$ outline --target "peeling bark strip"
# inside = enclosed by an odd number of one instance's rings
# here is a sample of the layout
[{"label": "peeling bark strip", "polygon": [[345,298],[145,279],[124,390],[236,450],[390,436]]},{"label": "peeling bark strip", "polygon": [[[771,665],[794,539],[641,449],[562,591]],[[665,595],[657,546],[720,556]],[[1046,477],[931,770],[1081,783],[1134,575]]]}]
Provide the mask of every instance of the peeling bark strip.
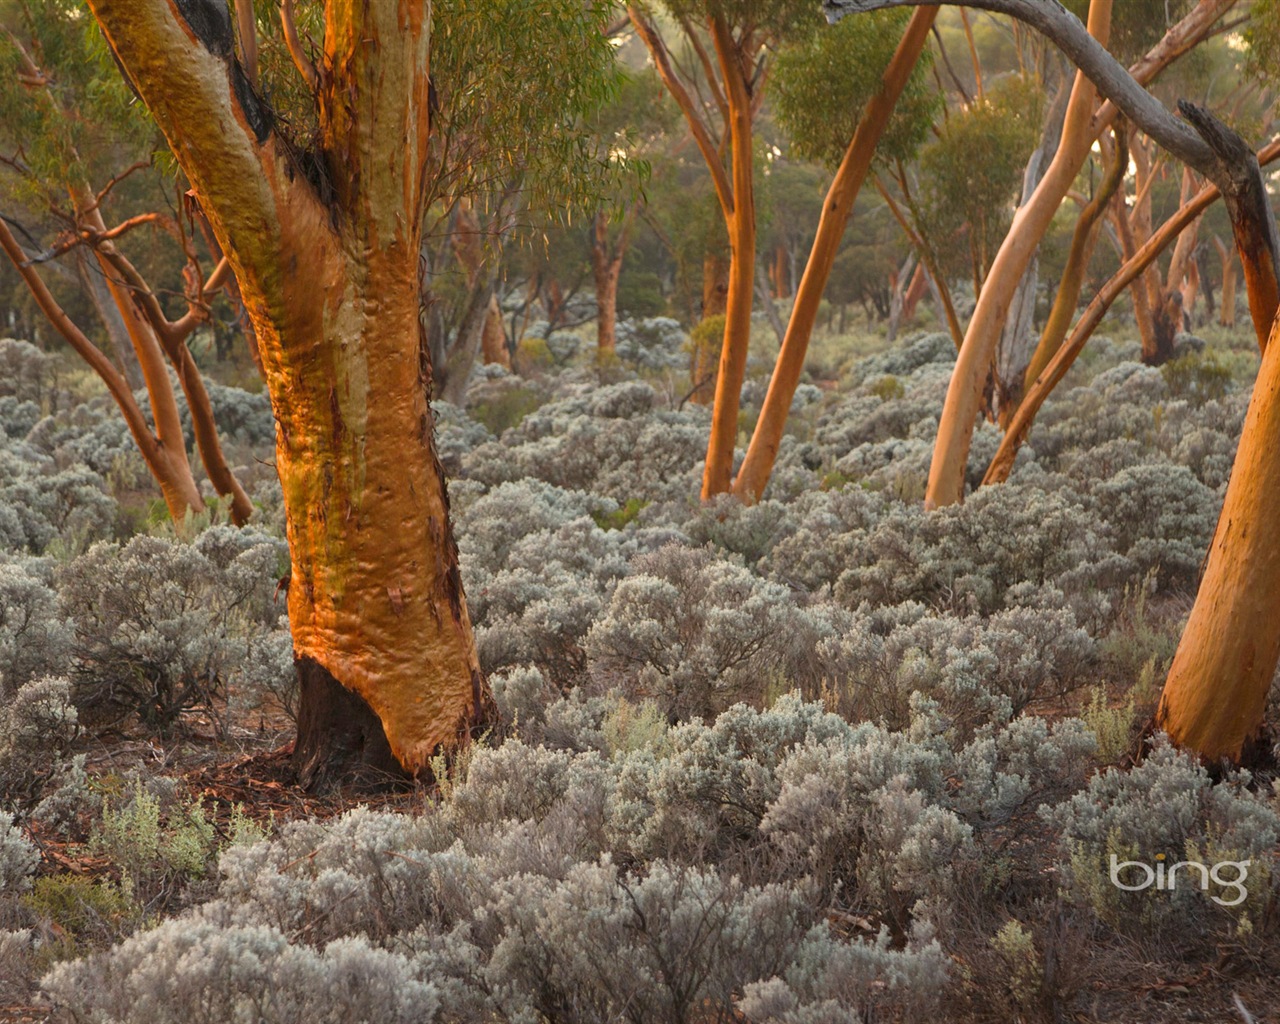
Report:
[{"label": "peeling bark strip", "polygon": [[[427,155],[429,19],[427,3],[362,0],[326,4],[325,47],[320,83],[321,160],[332,191],[322,193],[298,168],[295,157],[249,106],[224,43],[222,20],[199,21],[209,3],[184,2],[181,22],[171,0],[90,0],[92,10],[188,176],[220,247],[231,263],[256,334],[277,424],[277,464],[284,493],[291,562],[289,612],[296,656],[361,699],[376,714],[394,758],[410,773],[423,768],[438,749],[456,747],[491,711],[458,574],[443,477],[434,448],[422,360],[417,257]],[[297,755],[303,766],[349,757],[326,729],[300,732]],[[406,451],[404,439],[421,436],[422,447]]]}]

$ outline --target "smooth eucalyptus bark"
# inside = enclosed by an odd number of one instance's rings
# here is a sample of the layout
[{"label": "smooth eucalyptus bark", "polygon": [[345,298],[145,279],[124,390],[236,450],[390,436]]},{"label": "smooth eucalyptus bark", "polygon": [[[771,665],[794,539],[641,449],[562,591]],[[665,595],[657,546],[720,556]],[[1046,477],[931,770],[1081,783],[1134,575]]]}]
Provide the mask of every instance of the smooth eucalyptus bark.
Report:
[{"label": "smooth eucalyptus bark", "polygon": [[[305,665],[316,665],[376,712],[395,760],[408,771],[421,770],[437,750],[459,745],[490,709],[463,594],[428,400],[432,368],[418,317],[418,257],[423,174],[427,158],[429,13],[426,3],[352,2],[326,5],[325,47],[318,98],[322,148],[332,192],[321,195],[297,169],[291,151],[273,132],[269,109],[244,83],[220,24],[196,27],[184,22],[170,0],[91,0],[91,10],[194,187],[220,245],[233,265],[257,337],[277,425],[277,466],[283,487],[291,560],[289,610],[296,657]],[[301,737],[296,755],[303,764],[341,759],[342,750],[324,750],[325,732]]]},{"label": "smooth eucalyptus bark", "polygon": [[[1005,482],[1012,470],[1018,449],[1025,441],[1039,409],[1065,375],[1093,332],[1119,295],[1132,286],[1145,271],[1191,222],[1201,216],[1210,205],[1222,197],[1219,188],[1211,185],[1204,188],[1150,237],[1100,289],[1079,319],[1068,337],[1030,388],[1012,420],[982,481],[983,485]],[[1266,166],[1280,157],[1280,141],[1269,145],[1257,154],[1257,163]]]},{"label": "smooth eucalyptus bark", "polygon": [[732,206],[727,224],[731,254],[725,312],[725,329],[715,385],[711,425],[701,491],[703,501],[730,490],[737,437],[740,394],[747,364],[754,290],[756,232],[753,159],[753,107],[742,57],[723,18],[717,14],[710,18],[711,35],[724,80],[731,170]]},{"label": "smooth eucalyptus bark", "polygon": [[733,494],[749,504],[760,500],[774,466],[790,407],[798,386],[819,306],[855,203],[893,109],[918,60],[938,12],[937,7],[915,10],[883,76],[881,87],[865,109],[825,197],[815,238],[796,293],[784,338],[755,429],[733,487]]},{"label": "smooth eucalyptus bark", "polygon": [[[963,500],[965,472],[972,434],[999,338],[1022,274],[1086,157],[1093,138],[1090,128],[1097,91],[1083,72],[1076,73],[1058,149],[1029,201],[1019,208],[993,262],[968,327],[945,400],[931,462],[925,498],[926,508],[936,508]],[[1102,46],[1110,33],[1111,0],[1090,0],[1088,32]]]},{"label": "smooth eucalyptus bark", "polygon": [[1222,510],[1193,609],[1168,674],[1155,720],[1177,746],[1194,751],[1207,761],[1238,763],[1261,737],[1266,700],[1280,657],[1280,616],[1276,612],[1276,597],[1280,592],[1280,544],[1275,543],[1274,518],[1280,499],[1280,348],[1274,327],[1253,390]]}]

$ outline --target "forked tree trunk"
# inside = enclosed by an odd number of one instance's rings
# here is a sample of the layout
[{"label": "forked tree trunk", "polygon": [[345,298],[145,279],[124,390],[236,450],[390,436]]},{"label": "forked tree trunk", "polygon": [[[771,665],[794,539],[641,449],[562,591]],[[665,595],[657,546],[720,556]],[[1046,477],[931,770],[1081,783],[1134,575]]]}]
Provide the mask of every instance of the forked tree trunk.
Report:
[{"label": "forked tree trunk", "polygon": [[[926,508],[935,508],[961,501],[972,434],[1001,331],[1023,271],[1087,156],[1094,134],[1091,129],[1096,92],[1092,83],[1082,72],[1077,72],[1058,150],[1030,200],[1020,207],[992,265],[966,333],[943,407],[926,489]],[[1104,46],[1109,35],[1112,0],[1090,0],[1088,33]]]},{"label": "forked tree trunk", "polygon": [[783,342],[757,423],[732,492],[747,504],[759,501],[773,469],[791,404],[798,386],[819,306],[852,210],[893,109],[925,45],[938,11],[937,7],[915,10],[883,77],[881,87],[868,104],[825,197],[814,242],[797,289]]},{"label": "forked tree trunk", "polygon": [[1098,190],[1082,211],[1075,226],[1069,252],[1055,299],[1038,344],[1025,372],[1022,389],[1001,410],[1001,425],[1006,431],[1024,396],[1060,348],[1075,315],[1085,275],[1096,241],[1101,220],[1122,183],[1128,167],[1128,150],[1125,131],[1118,131],[1109,153],[1110,158]]},{"label": "forked tree trunk", "polygon": [[323,66],[318,97],[322,147],[334,193],[322,197],[294,166],[291,152],[275,135],[266,105],[245,87],[218,20],[186,24],[170,0],[90,0],[109,41],[189,177],[225,253],[232,262],[259,341],[277,425],[277,465],[282,485],[291,558],[289,613],[296,657],[308,672],[337,681],[353,698],[316,704],[314,687],[305,690],[296,760],[313,778],[365,763],[368,741],[353,755],[348,726],[361,701],[377,716],[395,762],[410,773],[423,768],[436,751],[458,746],[490,709],[462,591],[443,475],[436,455],[428,396],[432,369],[418,315],[419,287],[417,261],[427,146],[429,19],[427,5],[360,2],[326,5]]},{"label": "forked tree trunk", "polygon": [[703,501],[730,490],[738,428],[740,394],[745,374],[750,336],[755,271],[756,215],[754,196],[753,143],[753,107],[742,56],[722,15],[714,13],[710,19],[711,34],[724,80],[730,157],[732,199],[727,222],[731,253],[726,300],[724,337],[717,369],[711,426],[701,491]]}]

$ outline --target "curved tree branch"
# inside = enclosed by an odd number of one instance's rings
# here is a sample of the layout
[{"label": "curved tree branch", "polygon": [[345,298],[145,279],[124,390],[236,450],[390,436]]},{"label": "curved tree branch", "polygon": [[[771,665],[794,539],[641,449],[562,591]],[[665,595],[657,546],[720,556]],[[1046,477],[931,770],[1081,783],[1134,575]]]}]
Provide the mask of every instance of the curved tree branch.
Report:
[{"label": "curved tree branch", "polygon": [[[1004,14],[1036,28],[1059,47],[1104,96],[1159,145],[1215,184],[1223,196],[1245,272],[1251,311],[1261,347],[1265,347],[1280,297],[1280,240],[1258,163],[1252,150],[1243,139],[1207,110],[1183,100],[1177,104],[1184,120],[1179,120],[1129,74],[1058,0],[963,0],[962,5]],[[893,7],[922,5],[926,0],[824,0],[824,8],[831,21],[853,13]]]}]

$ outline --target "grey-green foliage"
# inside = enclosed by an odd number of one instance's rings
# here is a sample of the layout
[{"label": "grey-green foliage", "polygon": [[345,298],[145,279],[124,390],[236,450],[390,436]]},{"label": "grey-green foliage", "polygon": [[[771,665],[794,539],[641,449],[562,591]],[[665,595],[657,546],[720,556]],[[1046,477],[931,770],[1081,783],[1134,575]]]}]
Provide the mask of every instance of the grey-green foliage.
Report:
[{"label": "grey-green foliage", "polygon": [[[1132,770],[1110,769],[1092,779],[1087,788],[1056,808],[1043,807],[1041,816],[1060,830],[1062,862],[1058,865],[1069,891],[1112,926],[1130,932],[1154,926],[1180,929],[1189,934],[1201,932],[1228,915],[1256,920],[1275,904],[1274,849],[1280,837],[1280,807],[1252,788],[1250,775],[1242,772],[1216,784],[1193,756],[1175,749],[1161,736],[1146,759]],[[1243,880],[1237,868],[1226,869],[1202,891],[1199,871],[1182,869],[1173,888],[1124,891],[1111,883],[1111,856],[1119,862],[1136,861],[1155,867],[1160,861],[1168,868],[1182,861],[1202,863],[1211,869],[1217,862],[1249,862]],[[1139,884],[1143,877],[1131,869],[1119,877],[1127,884]],[[1218,885],[1219,879],[1232,883],[1242,880],[1242,887]],[[1235,906],[1220,906],[1210,898],[1216,897]]]},{"label": "grey-green foliage", "polygon": [[275,595],[282,551],[281,542],[255,531],[213,527],[190,544],[137,535],[127,545],[99,544],[58,571],[59,598],[72,624],[76,703],[98,715],[134,716],[159,733],[169,733],[185,710],[196,707],[209,708],[247,657],[252,644],[273,628],[280,613]]},{"label": "grey-green foliage", "polygon": [[0,897],[20,894],[30,888],[32,875],[40,861],[39,852],[19,827],[14,816],[0,809]]},{"label": "grey-green foliage", "polygon": [[0,796],[7,804],[29,806],[38,800],[49,782],[59,778],[67,767],[62,759],[77,733],[78,715],[71,701],[71,687],[66,678],[42,677],[24,683],[10,696],[0,701],[0,720],[3,724],[3,732],[0,736]]}]

